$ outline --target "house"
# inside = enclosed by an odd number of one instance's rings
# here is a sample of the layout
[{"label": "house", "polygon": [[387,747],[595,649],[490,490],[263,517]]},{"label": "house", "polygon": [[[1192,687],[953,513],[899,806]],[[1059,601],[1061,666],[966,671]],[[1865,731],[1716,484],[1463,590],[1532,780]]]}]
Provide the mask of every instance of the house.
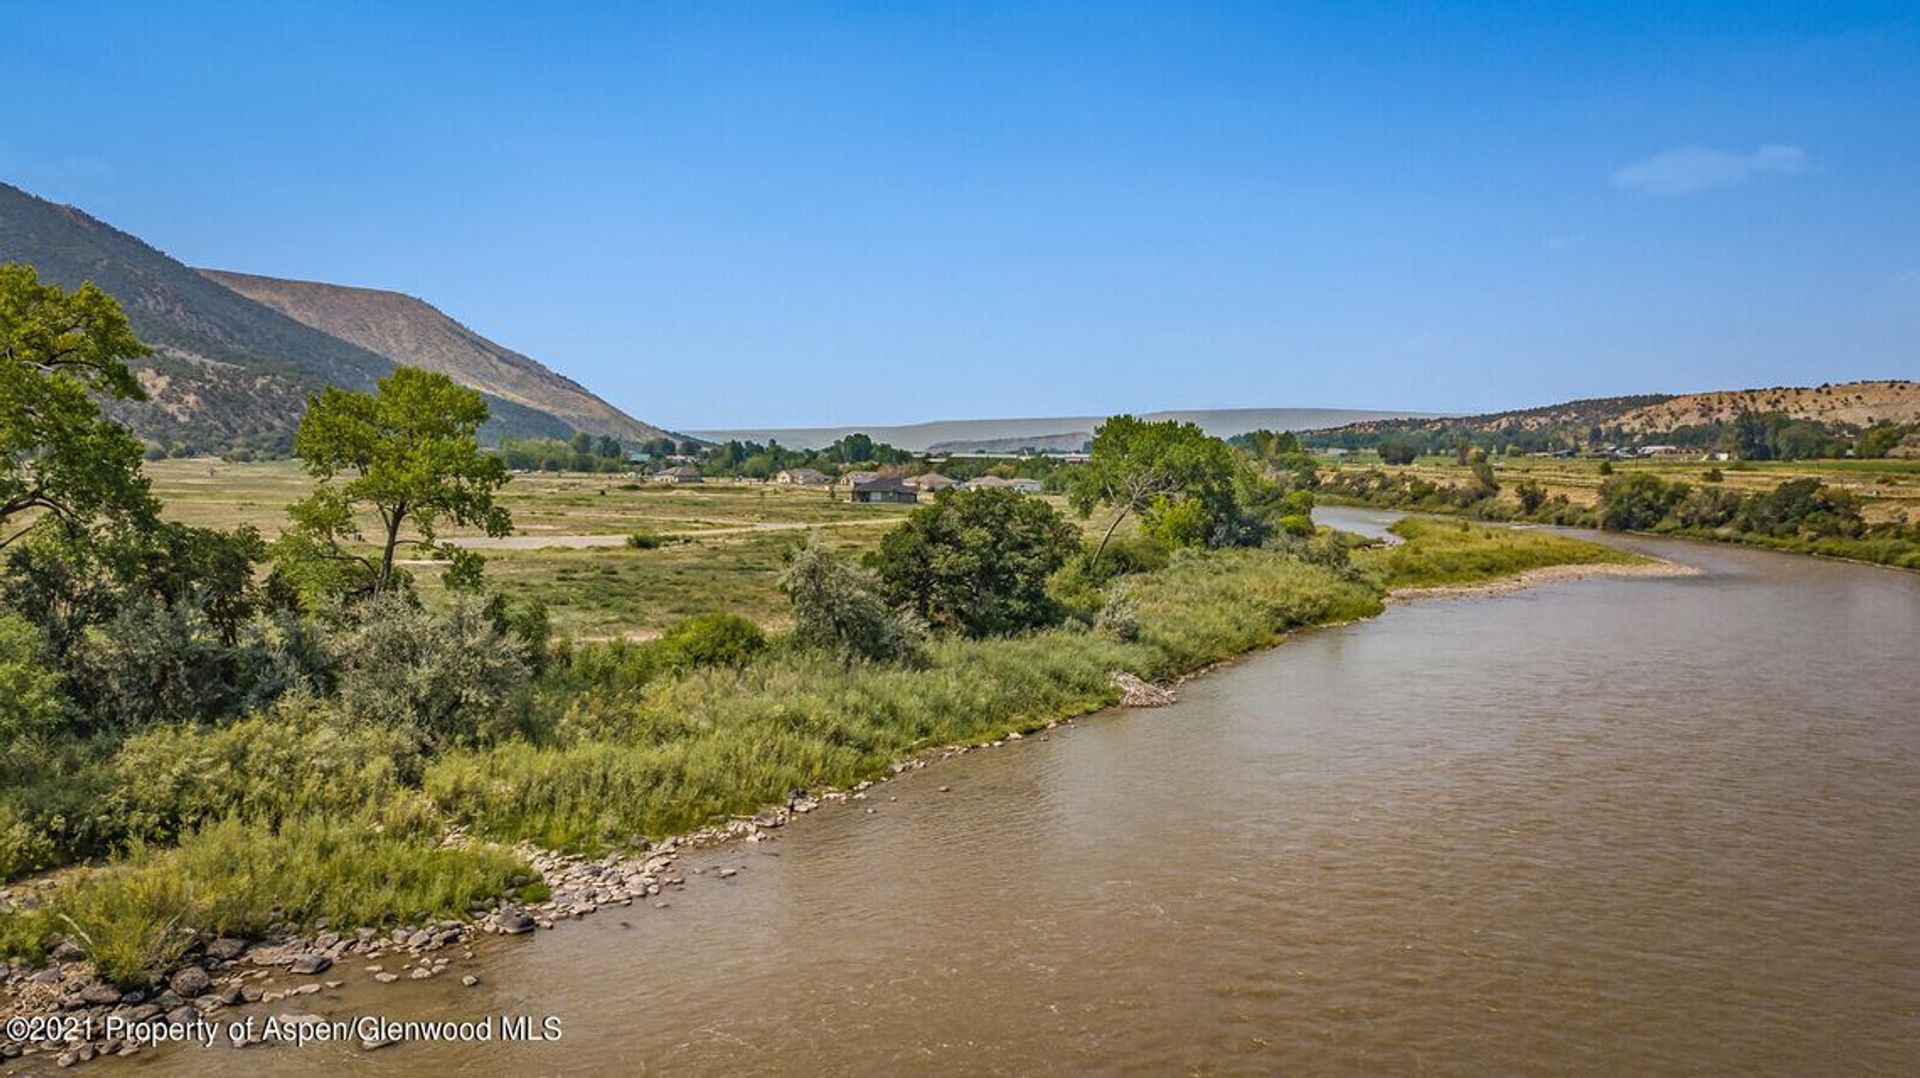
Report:
[{"label": "house", "polygon": [[856,485],[869,482],[880,478],[880,474],[876,472],[866,471],[847,472],[842,478],[850,485]]},{"label": "house", "polygon": [[905,482],[910,486],[923,493],[933,493],[956,486],[956,481],[946,476],[936,472],[930,472],[917,476],[908,478]]},{"label": "house", "polygon": [[667,469],[654,476],[654,481],[672,484],[691,484],[703,482],[703,478],[698,469],[684,465]]},{"label": "house", "polygon": [[1030,478],[1017,477],[1008,481],[1008,487],[1018,492],[1026,494],[1038,494],[1044,491],[1044,485],[1041,481]]},{"label": "house", "polygon": [[893,503],[912,504],[918,501],[916,491],[905,482],[897,477],[876,477],[868,480],[854,483],[851,492],[852,501],[859,503]]},{"label": "house", "polygon": [[780,471],[775,475],[774,482],[778,484],[802,486],[817,486],[830,484],[831,480],[827,475],[815,469],[807,467],[799,467]]}]

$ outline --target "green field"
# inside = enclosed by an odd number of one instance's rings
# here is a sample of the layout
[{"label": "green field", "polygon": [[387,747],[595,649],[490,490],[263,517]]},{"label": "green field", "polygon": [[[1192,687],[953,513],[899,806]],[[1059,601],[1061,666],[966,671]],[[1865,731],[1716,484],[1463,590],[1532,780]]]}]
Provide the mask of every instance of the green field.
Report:
[{"label": "green field", "polygon": [[[545,601],[557,632],[586,640],[653,637],[663,626],[691,614],[719,610],[743,614],[772,629],[785,628],[786,604],[774,584],[785,553],[817,528],[837,550],[859,555],[877,546],[881,533],[911,510],[905,505],[851,503],[842,489],[796,488],[751,481],[718,480],[684,486],[650,483],[624,476],[540,473],[516,475],[499,496],[514,516],[515,533],[503,542],[488,541],[453,528],[443,533],[485,550],[489,581],[511,596]],[[312,483],[296,461],[233,463],[210,459],[150,461],[145,467],[169,517],[200,526],[229,528],[248,523],[272,539],[286,522],[286,507],[307,493]],[[439,574],[431,563],[409,562],[422,594],[432,599],[440,594]],[[633,549],[616,540],[641,531],[666,540],[654,549]],[[1104,529],[1105,517],[1082,522],[1088,530]]]}]

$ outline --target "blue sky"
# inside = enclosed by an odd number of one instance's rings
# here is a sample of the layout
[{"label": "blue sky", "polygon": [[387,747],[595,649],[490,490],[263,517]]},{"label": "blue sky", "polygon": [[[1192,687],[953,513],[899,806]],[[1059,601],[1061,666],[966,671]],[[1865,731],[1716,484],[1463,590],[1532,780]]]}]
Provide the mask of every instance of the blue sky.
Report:
[{"label": "blue sky", "polygon": [[15,1],[0,13],[15,107],[0,132],[0,178],[86,209],[192,264],[405,290],[587,384],[637,416],[682,429],[1237,406],[1338,406],[1477,411],[1597,395],[1920,375],[1920,12],[1911,4],[950,4],[109,4]]}]

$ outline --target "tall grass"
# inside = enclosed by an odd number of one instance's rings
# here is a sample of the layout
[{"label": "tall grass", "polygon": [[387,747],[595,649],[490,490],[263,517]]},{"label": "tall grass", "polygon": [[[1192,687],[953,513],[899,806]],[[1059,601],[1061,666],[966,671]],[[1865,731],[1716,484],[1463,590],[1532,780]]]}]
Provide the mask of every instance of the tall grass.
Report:
[{"label": "tall grass", "polygon": [[179,962],[191,941],[188,929],[211,935],[261,936],[278,924],[309,925],[321,917],[342,929],[461,915],[480,900],[507,893],[531,871],[512,853],[492,846],[447,847],[430,828],[368,817],[299,817],[272,827],[235,816],[214,822],[167,849],[136,844],[124,858],[106,868],[90,870],[62,886],[49,907],[0,915],[0,941],[12,951],[34,954],[56,935],[70,935],[87,953],[102,974],[120,984],[139,984]]},{"label": "tall grass", "polygon": [[1587,541],[1544,532],[1478,526],[1464,522],[1404,518],[1390,528],[1404,542],[1362,552],[1355,561],[1377,576],[1387,589],[1471,584],[1518,574],[1533,569],[1562,564],[1628,564],[1644,562],[1645,558]]},{"label": "tall grass", "polygon": [[1371,588],[1333,572],[1261,550],[1186,558],[1164,571],[1143,577],[1129,589],[1139,612],[1139,636],[1130,642],[1095,633],[1055,630],[1012,639],[938,642],[924,668],[881,665],[844,666],[834,658],[787,653],[738,669],[712,669],[651,684],[638,691],[597,694],[575,702],[571,721],[584,735],[551,747],[521,743],[440,757],[428,769],[425,786],[432,803],[488,836],[592,852],[630,835],[660,835],[697,826],[720,814],[750,812],[801,788],[846,784],[884,772],[887,762],[933,746],[1000,736],[1107,706],[1118,698],[1108,676],[1118,669],[1157,679],[1273,643],[1291,628],[1378,613],[1380,600]]}]

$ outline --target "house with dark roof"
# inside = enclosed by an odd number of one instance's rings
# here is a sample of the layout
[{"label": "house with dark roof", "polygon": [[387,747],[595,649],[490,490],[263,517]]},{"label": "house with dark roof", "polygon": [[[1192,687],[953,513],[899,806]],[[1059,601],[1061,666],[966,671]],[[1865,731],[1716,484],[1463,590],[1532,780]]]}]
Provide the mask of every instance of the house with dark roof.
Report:
[{"label": "house with dark roof", "polygon": [[853,483],[851,491],[852,501],[859,503],[890,503],[913,504],[917,502],[917,492],[905,482],[897,477],[876,477],[871,479]]}]

